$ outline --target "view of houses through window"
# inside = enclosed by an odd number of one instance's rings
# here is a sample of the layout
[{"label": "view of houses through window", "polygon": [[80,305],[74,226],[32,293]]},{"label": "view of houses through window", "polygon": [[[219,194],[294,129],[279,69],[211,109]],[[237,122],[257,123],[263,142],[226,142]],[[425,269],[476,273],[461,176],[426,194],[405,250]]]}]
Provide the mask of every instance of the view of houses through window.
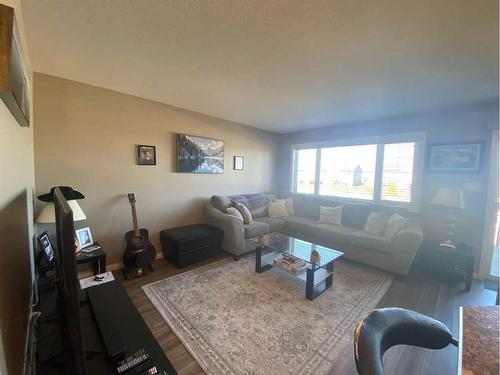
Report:
[{"label": "view of houses through window", "polygon": [[415,142],[374,144],[300,149],[294,151],[294,172],[292,184],[294,192],[347,198],[408,203],[412,202],[412,191],[414,180],[414,174]]},{"label": "view of houses through window", "polygon": [[358,146],[334,147],[321,149],[320,180],[319,193],[320,195],[367,199],[373,199],[374,195],[374,184],[376,161],[377,145],[356,145]]}]

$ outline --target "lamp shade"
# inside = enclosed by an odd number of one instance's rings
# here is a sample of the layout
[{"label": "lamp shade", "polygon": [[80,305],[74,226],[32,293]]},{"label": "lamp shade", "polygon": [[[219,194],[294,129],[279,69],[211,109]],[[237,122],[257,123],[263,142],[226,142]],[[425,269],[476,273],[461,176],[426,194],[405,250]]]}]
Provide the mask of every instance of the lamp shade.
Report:
[{"label": "lamp shade", "polygon": [[[50,202],[43,207],[38,216],[36,220],[37,223],[55,223],[55,216],[54,203]],[[73,213],[73,220],[78,221],[85,220],[86,216],[76,200],[69,200],[68,203]]]},{"label": "lamp shade", "polygon": [[437,192],[431,201],[431,204],[447,207],[451,208],[464,209],[464,202],[463,191],[459,189],[455,189],[447,187],[441,187]]}]

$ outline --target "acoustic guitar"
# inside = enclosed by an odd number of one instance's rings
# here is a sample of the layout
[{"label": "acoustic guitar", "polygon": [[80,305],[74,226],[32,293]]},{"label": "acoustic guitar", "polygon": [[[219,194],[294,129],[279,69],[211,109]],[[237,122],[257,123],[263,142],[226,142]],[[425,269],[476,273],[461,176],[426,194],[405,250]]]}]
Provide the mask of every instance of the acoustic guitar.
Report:
[{"label": "acoustic guitar", "polygon": [[147,229],[141,228],[139,229],[136,210],[136,201],[134,193],[127,194],[131,206],[133,223],[134,229],[126,233],[125,236],[126,246],[123,257],[123,264],[125,265],[127,273],[131,269],[137,269],[138,276],[142,276],[142,271],[144,267],[148,267],[152,271],[154,271],[153,267],[153,263],[156,257],[156,250],[149,240],[149,233]]}]

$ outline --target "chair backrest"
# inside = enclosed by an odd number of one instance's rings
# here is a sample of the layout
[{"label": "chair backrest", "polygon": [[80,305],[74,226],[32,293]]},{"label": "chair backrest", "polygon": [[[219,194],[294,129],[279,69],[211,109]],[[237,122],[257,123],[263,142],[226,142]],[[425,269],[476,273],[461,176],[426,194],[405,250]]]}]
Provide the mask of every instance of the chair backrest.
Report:
[{"label": "chair backrest", "polygon": [[360,375],[384,375],[384,371],[382,358],[384,354],[390,347],[403,344],[432,349],[441,349],[451,344],[458,345],[447,327],[442,323],[425,315],[412,311],[399,308],[383,308],[371,312],[364,319],[356,324],[354,336],[354,351],[357,370]]}]

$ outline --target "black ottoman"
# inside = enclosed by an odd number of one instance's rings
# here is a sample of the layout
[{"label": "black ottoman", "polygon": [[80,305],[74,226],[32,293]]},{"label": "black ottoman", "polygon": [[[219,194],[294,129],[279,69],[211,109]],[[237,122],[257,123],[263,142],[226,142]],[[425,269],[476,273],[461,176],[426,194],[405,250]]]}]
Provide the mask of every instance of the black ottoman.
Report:
[{"label": "black ottoman", "polygon": [[160,232],[160,237],[164,258],[175,264],[176,266],[181,268],[193,263],[218,255],[222,250],[222,242],[224,234],[221,229],[205,224],[196,224],[164,230]]}]

